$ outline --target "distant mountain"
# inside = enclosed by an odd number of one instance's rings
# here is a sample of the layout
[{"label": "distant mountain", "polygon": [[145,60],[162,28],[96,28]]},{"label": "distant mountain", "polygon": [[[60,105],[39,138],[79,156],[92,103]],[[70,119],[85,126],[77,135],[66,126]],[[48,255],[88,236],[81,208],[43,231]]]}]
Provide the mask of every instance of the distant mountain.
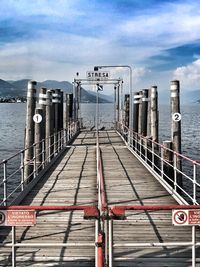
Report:
[{"label": "distant mountain", "polygon": [[[99,93],[100,97],[107,100],[107,101],[112,102],[114,101],[114,95],[108,95],[102,94],[100,91]],[[96,97],[96,92],[89,90],[88,92]]]},{"label": "distant mountain", "polygon": [[18,88],[17,88],[13,85],[8,82],[1,79],[0,80],[0,96],[4,97],[7,96],[11,96],[18,95],[19,93]]},{"label": "distant mountain", "polygon": [[[26,97],[27,91],[27,86],[29,79],[25,79],[14,81],[5,81],[0,79],[0,97],[12,96],[13,97]],[[37,88],[45,87],[49,89],[61,89],[65,92],[68,93],[72,93],[73,91],[73,86],[70,82],[66,81],[46,80],[46,81],[37,83]],[[96,96],[95,96],[89,92],[82,88],[81,95],[81,102],[92,103],[96,102]],[[102,103],[109,103],[110,101],[103,96],[99,98],[99,102]]]}]

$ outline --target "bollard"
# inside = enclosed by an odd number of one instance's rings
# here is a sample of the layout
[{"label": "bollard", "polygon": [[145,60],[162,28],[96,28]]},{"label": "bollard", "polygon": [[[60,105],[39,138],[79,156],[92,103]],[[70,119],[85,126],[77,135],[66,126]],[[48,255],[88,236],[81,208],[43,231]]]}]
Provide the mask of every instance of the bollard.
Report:
[{"label": "bollard", "polygon": [[140,97],[139,92],[135,92],[137,93],[134,93],[134,101],[133,105],[134,103],[133,110],[133,135],[134,133],[133,140],[134,138],[133,146],[135,150],[137,149],[137,145],[138,135],[137,137],[138,129],[138,121],[139,109]]},{"label": "bollard", "polygon": [[36,86],[37,82],[35,81],[30,81],[28,82],[27,101],[26,122],[25,135],[25,143],[24,166],[24,175],[25,183],[29,183],[32,180],[33,176],[33,153],[34,133],[34,123],[33,118],[35,110],[36,102]]},{"label": "bollard", "polygon": [[[36,121],[35,124],[35,159],[36,162],[34,172],[37,175],[42,169],[43,164],[42,153],[42,141],[44,138],[44,132],[43,130],[45,126],[45,124],[44,120],[42,119],[42,121],[37,123]],[[39,114],[40,115],[43,117],[43,109],[39,108],[36,108],[35,111],[35,115]]]},{"label": "bollard", "polygon": [[[40,107],[43,111],[43,121],[45,122],[46,120],[46,96],[47,88],[43,87],[41,89],[40,87],[39,100],[39,109]],[[45,123],[44,122],[43,132],[42,134],[45,138]],[[46,151],[46,146],[45,149]]]},{"label": "bollard", "polygon": [[140,98],[138,110],[138,134],[141,134],[142,126],[142,99],[143,93],[141,90],[139,93]]},{"label": "bollard", "polygon": [[158,142],[158,120],[159,122],[158,115],[158,101],[157,86],[152,86],[151,89],[150,97],[151,105],[151,132],[152,140],[156,142]]},{"label": "bollard", "polygon": [[141,121],[142,119],[141,124],[141,132],[142,136],[147,136],[147,120],[148,104],[148,89],[145,89],[141,92],[143,92],[142,97],[142,102]]},{"label": "bollard", "polygon": [[129,113],[130,99],[130,95],[129,94],[125,94],[124,111],[125,109],[125,126],[128,127],[129,127]]},{"label": "bollard", "polygon": [[[173,144],[173,150],[181,154],[181,120],[177,120],[179,116],[177,115],[180,114],[180,95],[179,97],[180,89],[180,84],[178,80],[173,80],[175,81],[171,81],[170,89],[171,95],[171,102],[170,100],[171,106],[171,116],[172,126],[171,131],[172,129],[171,136]],[[182,171],[182,162],[180,157],[178,155],[176,158],[176,162],[173,163],[176,164],[176,168],[181,171]],[[177,185],[182,188],[182,177],[181,173],[177,172]],[[178,192],[181,193],[181,191],[178,187]],[[177,116],[174,115],[176,114]]]},{"label": "bollard", "polygon": [[58,133],[60,129],[60,118],[59,114],[60,110],[59,106],[61,101],[60,100],[60,89],[55,89],[55,93],[52,94],[53,98],[54,108],[54,154],[55,156],[58,152],[59,147],[58,146],[59,141],[58,139],[59,135]]},{"label": "bollard", "polygon": [[52,115],[52,107],[53,109],[52,100],[52,91],[50,90],[49,89],[46,93],[46,113],[45,130],[45,144],[46,150],[45,157],[46,163],[50,162],[52,158],[53,154],[53,132]]}]

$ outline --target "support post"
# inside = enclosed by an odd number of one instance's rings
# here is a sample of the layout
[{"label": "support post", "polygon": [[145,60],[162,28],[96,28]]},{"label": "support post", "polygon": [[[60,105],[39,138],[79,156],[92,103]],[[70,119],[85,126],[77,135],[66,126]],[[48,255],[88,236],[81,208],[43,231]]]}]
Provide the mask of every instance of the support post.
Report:
[{"label": "support post", "polygon": [[67,144],[68,138],[68,133],[67,135],[68,131],[69,117],[69,94],[64,94],[63,101],[63,122],[64,138],[64,143]]},{"label": "support post", "polygon": [[36,86],[37,82],[35,81],[30,81],[28,82],[27,101],[26,122],[25,135],[25,143],[24,162],[24,178],[27,184],[32,178],[33,176],[33,161],[32,163],[33,157],[33,153],[34,133],[34,123],[33,118],[35,110],[36,104]]},{"label": "support post", "polygon": [[[171,113],[172,127],[172,131],[171,136],[173,144],[173,150],[181,154],[181,120],[179,120],[179,121],[174,118],[173,118],[175,113],[179,113],[180,115],[180,94],[179,96],[180,90],[180,84],[178,80],[173,80],[175,81],[171,81],[170,92],[171,90]],[[177,173],[177,185],[182,188],[182,176],[180,172],[179,171],[182,171],[182,162],[180,157],[178,155],[176,158],[177,161],[176,164],[177,169],[179,170]],[[177,190],[180,194],[181,192],[180,188],[177,188]]]},{"label": "support post", "polygon": [[143,92],[142,99],[142,116],[141,120],[142,118],[141,127],[141,133],[143,136],[147,136],[147,120],[148,104],[148,89],[145,89],[141,92]]},{"label": "support post", "polygon": [[50,162],[52,157],[53,151],[53,133],[52,116],[52,93],[49,89],[46,93],[46,117],[45,134],[45,142],[46,152],[45,154],[46,158],[46,162]]},{"label": "support post", "polygon": [[117,118],[116,120],[117,114],[117,105],[116,107],[117,97],[116,90],[117,88],[115,84],[114,87],[114,128],[116,129],[117,124],[116,126]]},{"label": "support post", "polygon": [[158,120],[159,122],[158,114],[159,116],[158,107],[158,99],[157,86],[152,86],[151,89],[151,95],[150,99],[151,103],[151,132],[152,140],[156,142],[158,142],[159,137],[158,136]]},{"label": "support post", "polygon": [[129,94],[125,94],[125,104],[124,102],[125,108],[125,126],[128,127],[129,127],[129,113],[130,99],[130,95]]},{"label": "support post", "polygon": [[147,105],[148,103],[147,116],[147,136],[150,137],[151,137],[151,97],[150,99],[151,93],[151,89],[148,89],[148,100]]},{"label": "support post", "polygon": [[[35,158],[36,164],[35,163],[36,170],[35,168],[34,173],[37,175],[42,169],[42,141],[44,138],[44,130],[43,132],[44,126],[44,120],[42,119],[43,120],[39,123],[36,123],[35,121],[35,153],[36,151],[35,155],[36,159]],[[39,114],[40,115],[41,115],[43,119],[43,109],[39,108],[36,108],[35,111],[35,115]]]},{"label": "support post", "polygon": [[119,97],[120,84],[118,84],[117,87],[117,100],[116,111],[116,115],[117,125],[119,123],[120,117],[120,111],[119,113],[120,107],[120,95]]},{"label": "support post", "polygon": [[53,94],[54,100],[53,98],[54,106],[54,155],[58,153],[58,133],[60,129],[60,118],[59,114],[60,110],[59,106],[60,104],[60,89],[55,89],[55,93]]},{"label": "support post", "polygon": [[143,94],[141,90],[139,93],[140,98],[138,112],[138,134],[141,134],[142,132],[142,98]]}]

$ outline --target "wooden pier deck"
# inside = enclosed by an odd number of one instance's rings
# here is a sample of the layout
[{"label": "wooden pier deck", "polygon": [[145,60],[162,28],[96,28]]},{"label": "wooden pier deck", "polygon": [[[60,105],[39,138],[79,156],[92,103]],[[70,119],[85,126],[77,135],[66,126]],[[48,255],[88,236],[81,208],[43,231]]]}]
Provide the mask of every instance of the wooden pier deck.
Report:
[{"label": "wooden pier deck", "polygon": [[[17,240],[21,242],[34,243],[68,243],[77,243],[77,246],[61,248],[57,247],[23,247],[17,248],[17,266],[95,266],[95,247],[85,245],[85,243],[95,244],[95,220],[83,220],[83,212],[79,211],[68,212],[54,211],[44,211],[38,213],[36,227],[17,227]],[[165,211],[132,211],[127,213],[127,220],[114,220],[114,259],[113,266],[174,267],[191,267],[191,249],[184,247],[154,247],[148,248],[127,246],[131,243],[162,242],[177,242],[182,241],[191,242],[191,227],[178,227],[172,226],[171,217],[171,212]],[[69,148],[43,178],[27,196],[21,204],[25,205],[97,205],[96,166],[96,132],[82,131]],[[102,155],[105,181],[106,195],[109,207],[117,205],[143,205],[178,204],[169,194],[132,154],[127,148],[118,134],[114,131],[100,131],[99,138]],[[0,266],[11,266],[11,248],[1,248],[0,257]],[[1,238],[5,243],[12,240],[7,228],[1,228]],[[198,251],[196,266],[200,266],[200,252]]]}]

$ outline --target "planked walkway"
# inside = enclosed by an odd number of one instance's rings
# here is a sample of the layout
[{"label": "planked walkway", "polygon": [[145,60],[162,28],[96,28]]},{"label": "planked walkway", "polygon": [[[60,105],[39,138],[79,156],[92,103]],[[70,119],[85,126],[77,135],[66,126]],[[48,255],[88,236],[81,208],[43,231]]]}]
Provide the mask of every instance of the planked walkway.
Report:
[{"label": "planked walkway", "polygon": [[[69,212],[47,211],[38,213],[36,227],[17,227],[17,237],[21,242],[36,243],[60,243],[64,242],[68,243],[77,242],[77,247],[58,248],[54,247],[50,248],[17,248],[17,266],[95,266],[95,247],[81,245],[81,243],[95,243],[95,228],[94,221],[83,220],[83,212]],[[127,219],[123,221],[114,221],[114,266],[175,267],[191,267],[191,249],[182,247],[143,248],[123,247],[118,245],[129,243],[191,241],[191,227],[173,227],[171,221],[171,212],[162,211],[156,212],[138,212],[127,212]],[[95,132],[86,132],[82,131],[70,148],[64,154],[58,162],[23,201],[22,205],[97,205],[96,170],[96,140]],[[116,205],[124,205],[177,204],[168,193],[130,152],[115,131],[101,131],[100,140],[103,162],[107,200],[110,207]],[[11,248],[1,248],[0,257],[0,266],[11,266]],[[4,243],[12,240],[7,228],[0,228],[0,237]],[[196,267],[200,266],[199,258]],[[197,251],[199,257],[200,253]]]}]

